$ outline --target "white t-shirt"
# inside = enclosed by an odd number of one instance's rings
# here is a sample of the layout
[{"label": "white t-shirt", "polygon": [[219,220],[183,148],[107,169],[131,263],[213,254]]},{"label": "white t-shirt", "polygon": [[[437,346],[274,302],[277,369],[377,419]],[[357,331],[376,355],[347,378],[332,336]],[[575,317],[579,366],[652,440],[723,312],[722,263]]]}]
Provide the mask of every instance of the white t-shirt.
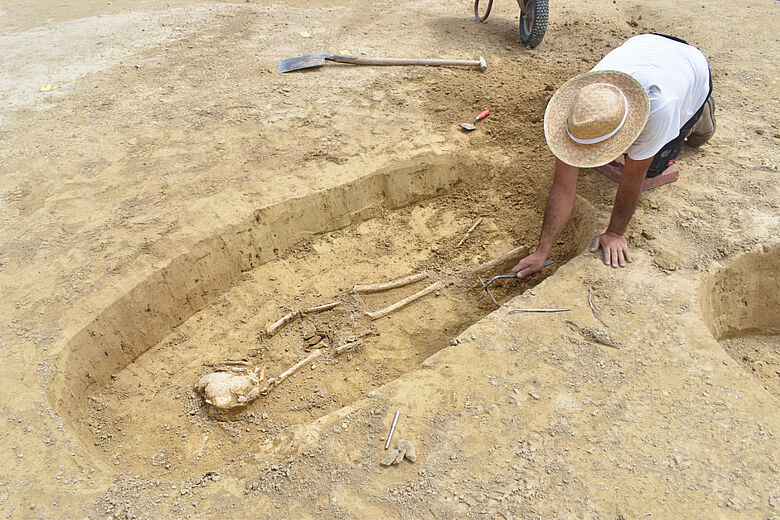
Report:
[{"label": "white t-shirt", "polygon": [[631,38],[605,56],[592,70],[616,70],[631,75],[645,88],[650,100],[650,112],[647,124],[637,139],[628,150],[628,155],[631,159],[640,160],[652,157],[667,143],[679,135],[679,131],[704,103],[708,95],[710,74],[706,58],[697,48],[658,35],[642,34]]}]

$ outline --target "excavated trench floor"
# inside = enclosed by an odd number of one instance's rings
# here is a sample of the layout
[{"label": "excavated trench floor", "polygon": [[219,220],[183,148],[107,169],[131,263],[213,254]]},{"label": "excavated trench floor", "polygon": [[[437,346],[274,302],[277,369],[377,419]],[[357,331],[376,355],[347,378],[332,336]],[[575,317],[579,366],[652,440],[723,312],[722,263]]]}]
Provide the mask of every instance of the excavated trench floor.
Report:
[{"label": "excavated trench floor", "polygon": [[[240,273],[228,288],[128,363],[113,370],[104,383],[96,382],[74,392],[79,385],[71,379],[70,401],[62,403],[81,432],[84,444],[96,448],[107,462],[126,473],[173,476],[200,474],[249,457],[257,445],[273,439],[284,427],[307,422],[338,409],[420,365],[422,361],[445,346],[465,328],[496,308],[473,277],[465,274],[469,267],[496,257],[521,244],[532,245],[537,237],[546,186],[521,185],[509,168],[494,167],[477,175],[467,168],[447,189],[417,194],[418,202],[361,221],[358,217],[344,228],[315,235],[278,252],[274,259]],[[314,349],[324,349],[320,359],[241,411],[215,417],[193,389],[194,383],[212,367],[227,359],[246,359],[251,365],[265,367],[267,376],[275,375],[307,356]],[[584,247],[595,220],[590,205],[579,199],[571,222],[553,255],[559,260],[534,279],[495,284],[494,294],[500,303],[538,283]],[[387,317],[372,321],[363,312],[382,308],[440,279],[446,283],[439,291]],[[429,272],[429,278],[403,288],[377,294],[353,295],[350,289],[356,284],[381,282],[420,271]],[[303,317],[269,338],[264,332],[267,326],[288,312],[334,301],[342,302],[335,310]],[[358,351],[336,357],[335,347],[364,334],[363,343]],[[456,245],[479,216],[485,218],[462,246]],[[89,333],[90,338],[112,336],[98,328],[100,320]],[[132,298],[143,306],[145,299],[137,294]],[[508,272],[513,262],[493,273]],[[101,378],[87,372],[90,382]],[[98,357],[110,354],[93,349]]]}]

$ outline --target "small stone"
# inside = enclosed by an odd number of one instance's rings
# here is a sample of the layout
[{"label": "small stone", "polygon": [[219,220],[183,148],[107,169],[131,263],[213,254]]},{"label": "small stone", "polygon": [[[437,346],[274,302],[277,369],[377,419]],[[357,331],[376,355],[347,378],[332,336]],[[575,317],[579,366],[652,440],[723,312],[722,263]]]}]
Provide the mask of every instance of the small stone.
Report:
[{"label": "small stone", "polygon": [[392,465],[396,465],[403,461],[404,457],[404,452],[400,450],[396,450],[398,451],[398,455],[397,455],[395,460]]},{"label": "small stone", "polygon": [[764,130],[760,128],[759,128],[755,130],[756,134],[761,135],[765,134],[764,133]]},{"label": "small stone", "polygon": [[677,270],[679,260],[675,254],[667,251],[659,252],[654,259],[654,263],[663,270],[669,271],[673,271]]},{"label": "small stone", "polygon": [[398,444],[398,449],[403,453],[405,458],[412,462],[416,462],[416,451],[411,442],[411,441],[399,439]]},{"label": "small stone", "polygon": [[396,449],[391,449],[393,450],[388,451],[387,455],[379,463],[384,466],[388,466],[398,464],[397,460],[400,456],[403,460],[403,455],[400,450]]}]

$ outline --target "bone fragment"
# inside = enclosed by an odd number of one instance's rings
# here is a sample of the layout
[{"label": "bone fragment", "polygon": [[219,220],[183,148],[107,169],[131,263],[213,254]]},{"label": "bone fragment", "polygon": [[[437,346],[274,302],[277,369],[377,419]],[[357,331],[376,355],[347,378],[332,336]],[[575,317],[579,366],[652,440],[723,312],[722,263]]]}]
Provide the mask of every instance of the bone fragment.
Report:
[{"label": "bone fragment", "polygon": [[362,341],[358,340],[348,342],[340,346],[335,349],[335,355],[338,356],[344,353],[349,352],[355,351],[361,345]]},{"label": "bone fragment", "polygon": [[366,312],[364,313],[372,319],[370,320],[375,320],[381,318],[390,314],[442,287],[443,285],[442,281],[438,281],[425,288],[393,304],[378,311],[372,312]]},{"label": "bone fragment", "polygon": [[330,310],[340,305],[341,302],[336,301],[330,303],[318,306],[313,307],[302,311],[303,314],[311,314],[323,312]]},{"label": "bone fragment", "polygon": [[225,360],[220,364],[220,368],[237,368],[237,369],[249,367],[249,362],[245,359],[241,359],[239,360]]},{"label": "bone fragment", "polygon": [[527,246],[520,246],[494,259],[478,265],[472,269],[472,273],[477,273],[491,270],[519,257],[524,256],[528,254],[528,250]]},{"label": "bone fragment", "polygon": [[429,275],[424,272],[418,273],[384,283],[363,285],[355,285],[352,290],[353,293],[363,293],[361,294],[381,292],[398,288],[417,282],[425,278]]},{"label": "bone fragment", "polygon": [[483,220],[483,217],[480,217],[467,231],[459,242],[456,247],[460,247],[467,239],[470,235],[479,225]]},{"label": "bone fragment", "polygon": [[289,313],[285,315],[277,321],[272,324],[268,327],[266,332],[269,337],[274,335],[280,329],[288,323],[295,319],[299,317],[301,313],[297,310]]}]

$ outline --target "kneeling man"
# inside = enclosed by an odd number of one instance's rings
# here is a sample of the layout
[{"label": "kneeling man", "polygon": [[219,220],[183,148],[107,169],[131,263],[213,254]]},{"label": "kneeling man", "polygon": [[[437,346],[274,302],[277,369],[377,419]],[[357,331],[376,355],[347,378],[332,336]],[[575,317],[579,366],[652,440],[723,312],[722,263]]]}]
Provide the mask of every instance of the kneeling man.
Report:
[{"label": "kneeling man", "polygon": [[714,109],[710,71],[706,58],[698,49],[675,38],[652,34],[643,34],[632,38],[605,56],[590,72],[574,77],[558,89],[549,102],[545,113],[544,128],[547,143],[556,158],[554,180],[547,200],[540,242],[537,250],[520,261],[512,270],[521,279],[540,270],[570,217],[574,204],[579,168],[595,167],[619,182],[609,225],[604,233],[596,237],[591,247],[592,253],[602,248],[605,265],[624,266],[632,260],[624,235],[643,188],[655,187],[676,180],[678,173],[673,164],[687,138],[688,146],[699,147],[707,141],[715,131]]}]

